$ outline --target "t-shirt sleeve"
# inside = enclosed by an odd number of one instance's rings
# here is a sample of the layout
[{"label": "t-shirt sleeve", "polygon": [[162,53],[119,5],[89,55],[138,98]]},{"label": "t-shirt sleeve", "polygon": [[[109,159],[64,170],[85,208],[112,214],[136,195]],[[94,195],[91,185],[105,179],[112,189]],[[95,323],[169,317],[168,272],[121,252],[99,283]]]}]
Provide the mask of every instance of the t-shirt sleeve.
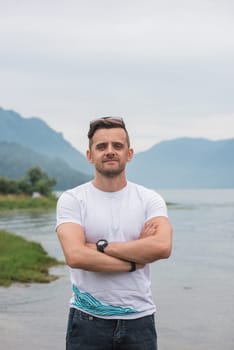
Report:
[{"label": "t-shirt sleeve", "polygon": [[146,220],[148,220],[154,217],[161,216],[168,217],[167,207],[165,202],[161,195],[160,195],[156,192],[152,190],[150,190],[149,193],[146,210],[147,214]]},{"label": "t-shirt sleeve", "polygon": [[67,191],[62,194],[58,200],[57,204],[56,217],[56,229],[60,224],[65,223],[71,222],[72,223],[82,224],[80,204],[78,200],[73,194],[68,191]]}]

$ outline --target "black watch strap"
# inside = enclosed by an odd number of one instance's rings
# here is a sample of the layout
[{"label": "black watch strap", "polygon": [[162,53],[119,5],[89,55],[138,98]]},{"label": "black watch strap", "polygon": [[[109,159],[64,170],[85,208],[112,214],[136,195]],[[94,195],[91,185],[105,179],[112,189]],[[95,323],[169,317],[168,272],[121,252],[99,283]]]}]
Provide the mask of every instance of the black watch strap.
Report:
[{"label": "black watch strap", "polygon": [[130,272],[136,271],[136,263],[131,261],[130,260],[131,268],[129,271]]}]

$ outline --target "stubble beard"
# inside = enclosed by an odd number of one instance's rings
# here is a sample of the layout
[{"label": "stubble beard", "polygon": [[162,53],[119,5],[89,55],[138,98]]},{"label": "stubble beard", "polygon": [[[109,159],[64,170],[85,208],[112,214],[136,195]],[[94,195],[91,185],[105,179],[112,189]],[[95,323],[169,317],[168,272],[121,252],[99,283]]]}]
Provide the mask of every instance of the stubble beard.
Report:
[{"label": "stubble beard", "polygon": [[122,166],[117,169],[105,169],[98,167],[96,167],[96,171],[103,176],[107,178],[113,178],[118,177],[123,171],[124,173],[125,167],[126,166]]}]

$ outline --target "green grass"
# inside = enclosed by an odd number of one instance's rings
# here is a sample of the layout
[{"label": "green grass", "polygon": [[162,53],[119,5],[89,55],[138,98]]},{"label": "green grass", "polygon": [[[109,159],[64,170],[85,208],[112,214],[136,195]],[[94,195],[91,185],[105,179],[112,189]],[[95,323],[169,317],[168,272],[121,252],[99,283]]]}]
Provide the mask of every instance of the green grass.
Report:
[{"label": "green grass", "polygon": [[31,196],[19,195],[10,195],[6,196],[1,194],[0,199],[0,210],[24,209],[44,209],[55,208],[56,206],[57,198],[53,196],[49,197],[32,198]]},{"label": "green grass", "polygon": [[63,263],[58,261],[54,258],[50,257],[39,243],[28,241],[21,237],[7,232],[3,230],[0,230],[0,286],[8,286],[15,282],[30,283],[30,282],[47,283],[58,278],[57,276],[50,275],[48,270],[49,268]]}]

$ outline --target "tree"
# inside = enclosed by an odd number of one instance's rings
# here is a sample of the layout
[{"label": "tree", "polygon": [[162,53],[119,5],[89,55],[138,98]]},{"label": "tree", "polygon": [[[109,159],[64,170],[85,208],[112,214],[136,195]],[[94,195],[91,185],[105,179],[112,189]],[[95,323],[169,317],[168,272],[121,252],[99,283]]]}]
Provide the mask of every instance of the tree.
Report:
[{"label": "tree", "polygon": [[18,185],[16,181],[11,179],[9,179],[5,177],[0,177],[0,193],[5,194],[12,194],[19,193]]},{"label": "tree", "polygon": [[47,174],[41,171],[40,167],[36,166],[28,170],[26,178],[28,183],[28,189],[30,190],[31,194],[34,192],[38,192],[43,195],[46,196],[50,195],[52,191],[52,187],[56,184],[56,180],[54,178],[50,178]]},{"label": "tree", "polygon": [[0,177],[0,193],[5,194],[9,193],[8,192],[9,184],[9,179],[5,177]]},{"label": "tree", "polygon": [[50,177],[45,173],[41,171],[40,167],[36,166],[28,170],[26,176],[20,179],[16,180],[9,179],[5,177],[0,177],[0,193],[5,194],[18,194],[22,193],[31,195],[35,192],[39,192],[42,196],[47,196],[51,195],[53,186],[56,184],[56,180]]}]

